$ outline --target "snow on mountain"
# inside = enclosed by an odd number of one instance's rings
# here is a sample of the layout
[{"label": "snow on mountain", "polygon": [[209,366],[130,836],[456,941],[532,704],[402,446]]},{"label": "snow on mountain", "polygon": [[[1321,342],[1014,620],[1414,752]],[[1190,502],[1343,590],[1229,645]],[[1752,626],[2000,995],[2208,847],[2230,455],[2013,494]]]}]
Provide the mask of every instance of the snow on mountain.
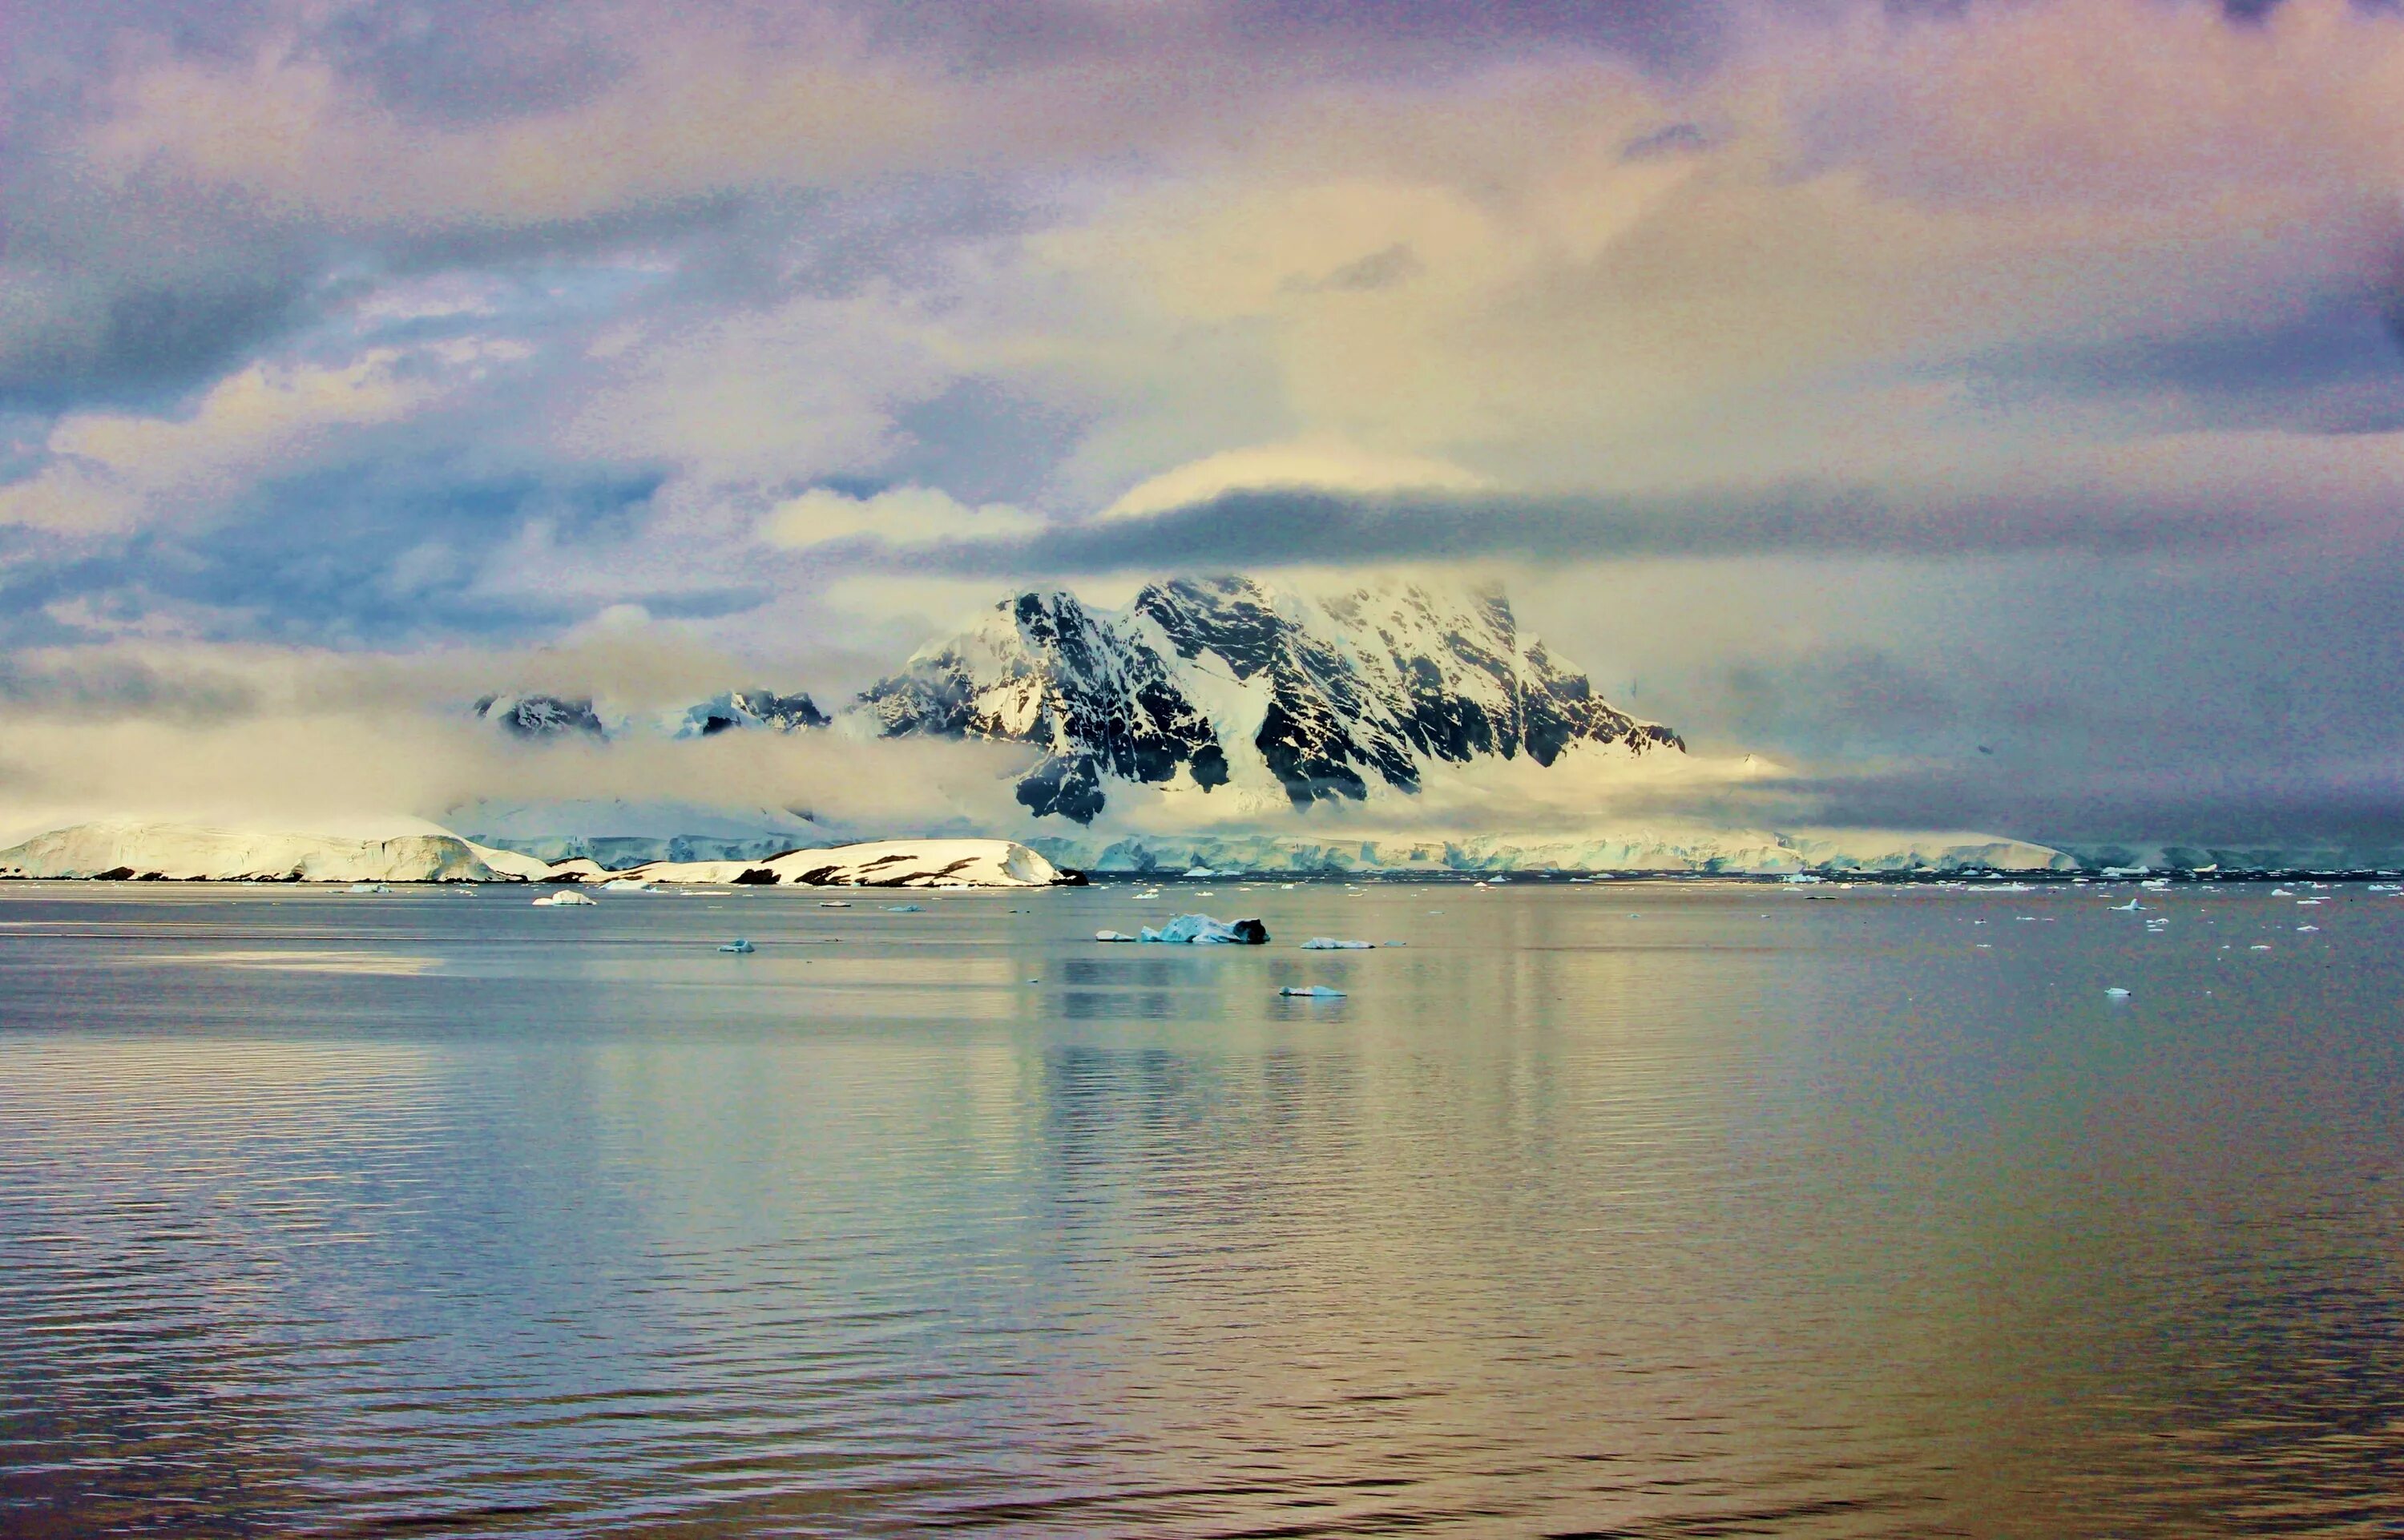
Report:
[{"label": "snow on mountain", "polygon": [[[594,699],[534,694],[489,697],[477,710],[517,737],[563,742],[701,738],[734,731],[835,731],[844,738],[978,740],[1031,750],[1032,765],[1008,770],[1023,818],[929,816],[915,832],[1014,835],[1068,866],[1132,871],[1231,866],[1267,870],[1556,869],[1732,872],[2062,869],[2069,861],[2054,850],[1984,834],[1883,831],[1790,833],[1711,825],[1679,810],[1743,804],[1742,785],[1783,773],[1761,761],[1689,755],[1678,733],[1614,707],[1581,673],[1526,633],[1499,590],[1445,590],[1391,577],[1315,593],[1233,576],[1152,582],[1118,609],[1091,606],[1066,590],[1031,591],[999,601],[959,634],[932,642],[832,717],[806,695],[745,690],[638,717]],[[455,809],[450,820],[483,842],[555,861],[583,857],[613,869],[649,861],[760,861],[782,850],[871,832],[828,829],[775,810],[564,802]],[[798,785],[762,789],[776,798],[809,794]]]},{"label": "snow on mountain", "polygon": [[273,880],[324,882],[415,882],[505,880],[547,875],[545,863],[482,847],[441,830],[370,839],[310,833],[245,831],[170,824],[86,823],[46,833],[0,853],[0,875],[39,878],[76,877],[158,878],[171,880]]},{"label": "snow on mountain", "polygon": [[1500,592],[1452,595],[1391,580],[1320,597],[1233,577],[1149,584],[1124,610],[1094,609],[1065,591],[1024,594],[998,605],[967,633],[920,651],[899,674],[865,691],[857,707],[884,735],[971,735],[1027,744],[1047,753],[1017,788],[1028,810],[1090,825],[1119,791],[1137,786],[1231,791],[1231,801],[1260,811],[1417,791],[1440,766],[1522,756],[1548,767],[1572,746],[1591,745],[1628,757],[1684,751],[1676,733],[1617,710],[1520,629]]},{"label": "snow on mountain", "polygon": [[580,736],[605,740],[609,735],[591,698],[566,698],[544,694],[511,695],[505,694],[482,697],[471,709],[479,719],[493,722],[512,736],[529,739],[548,739]]},{"label": "snow on mountain", "polygon": [[[310,882],[320,883],[398,882],[592,881],[611,874],[587,861],[554,862],[482,846],[440,829],[374,840],[305,833],[265,833],[180,825],[121,823],[86,823],[49,832],[0,853],[0,877]],[[653,862],[631,874],[650,882],[1018,889],[1078,882],[1026,846],[1004,840],[962,839],[883,842],[786,850],[764,861]]]},{"label": "snow on mountain", "polygon": [[535,741],[584,739],[602,743],[639,735],[681,739],[708,737],[731,730],[763,730],[785,733],[827,727],[832,721],[808,693],[784,694],[758,688],[726,692],[699,703],[654,714],[639,714],[590,696],[566,696],[540,693],[487,695],[474,702],[470,713],[517,738]]},{"label": "snow on mountain", "polygon": [[1077,882],[1027,845],[999,840],[961,839],[879,842],[790,851],[763,861],[653,862],[618,875],[626,879],[668,883],[937,888],[958,887],[1005,888],[1055,886]]},{"label": "snow on mountain", "polygon": [[666,800],[563,799],[534,802],[484,801],[452,809],[443,820],[480,843],[555,862],[582,859],[614,869],[652,861],[755,861],[806,846],[827,844],[832,831],[797,814],[774,807],[726,808]]},{"label": "snow on mountain", "polygon": [[1776,832],[1693,825],[1651,823],[1612,828],[1608,833],[1516,835],[1484,833],[1433,837],[1405,831],[1349,839],[1300,831],[1046,836],[1029,842],[1057,864],[1097,873],[1174,874],[1194,867],[1256,874],[1504,872],[1542,871],[1769,875],[1809,871],[1871,875],[1988,870],[2030,873],[2076,871],[2078,863],[2048,847],[1977,833],[1868,831]]},{"label": "snow on mountain", "polygon": [[670,735],[680,738],[707,737],[728,730],[764,729],[787,733],[829,726],[832,721],[807,693],[782,695],[764,690],[729,692],[686,709],[676,721]]}]

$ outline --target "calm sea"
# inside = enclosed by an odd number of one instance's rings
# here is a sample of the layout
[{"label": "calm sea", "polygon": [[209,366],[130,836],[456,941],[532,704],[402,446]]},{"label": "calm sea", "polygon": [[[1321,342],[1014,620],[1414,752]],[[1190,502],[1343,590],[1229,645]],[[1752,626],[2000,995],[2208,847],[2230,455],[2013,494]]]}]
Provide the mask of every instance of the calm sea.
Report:
[{"label": "calm sea", "polygon": [[[1792,889],[1739,884],[1250,885],[1219,882],[1007,894],[605,895],[593,909],[534,909],[524,889],[451,893],[15,884],[0,887],[0,1534],[51,1535],[1453,1534],[2130,1536],[2404,1533],[2404,899],[2355,886],[2186,888],[2115,912],[2131,890]],[[1089,937],[1188,910],[1265,919],[1265,948],[1106,947]],[[1306,953],[1317,934],[1408,945]]]}]

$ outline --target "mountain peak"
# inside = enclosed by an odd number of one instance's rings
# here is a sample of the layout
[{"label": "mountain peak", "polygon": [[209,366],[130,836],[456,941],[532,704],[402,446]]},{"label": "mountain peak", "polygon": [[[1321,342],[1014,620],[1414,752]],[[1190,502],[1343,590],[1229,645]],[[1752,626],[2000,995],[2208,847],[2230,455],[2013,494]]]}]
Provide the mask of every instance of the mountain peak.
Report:
[{"label": "mountain peak", "polygon": [[1388,579],[1320,597],[1237,575],[1176,578],[1145,585],[1124,610],[1095,610],[1066,590],[1030,591],[1001,601],[971,631],[923,649],[901,673],[870,688],[860,703],[884,735],[971,735],[1029,744],[1048,753],[1017,791],[1029,810],[1089,823],[1108,803],[1112,783],[1211,791],[1240,780],[1273,786],[1295,807],[1389,791],[1412,794],[1433,765],[1526,754],[1546,767],[1580,742],[1635,754],[1684,748],[1675,732],[1621,713],[1518,627],[1501,589],[1449,591]]}]

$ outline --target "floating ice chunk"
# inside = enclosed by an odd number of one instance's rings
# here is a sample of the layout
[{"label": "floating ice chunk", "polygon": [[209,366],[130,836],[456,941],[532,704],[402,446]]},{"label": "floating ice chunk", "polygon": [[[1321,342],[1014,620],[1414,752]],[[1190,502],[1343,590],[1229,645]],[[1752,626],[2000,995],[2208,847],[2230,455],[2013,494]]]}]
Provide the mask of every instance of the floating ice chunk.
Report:
[{"label": "floating ice chunk", "polygon": [[386,884],[369,882],[361,882],[350,886],[345,891],[352,894],[374,894],[388,893],[393,890]]},{"label": "floating ice chunk", "polygon": [[639,879],[630,879],[622,878],[610,881],[604,885],[604,891],[620,892],[651,892],[658,891],[649,883]]},{"label": "floating ice chunk", "polygon": [[923,912],[923,907],[915,903],[903,903],[902,904],[887,906],[887,912],[900,914]]},{"label": "floating ice chunk", "polygon": [[721,945],[718,949],[723,953],[748,954],[756,951],[755,945],[747,940],[739,937],[730,943]]},{"label": "floating ice chunk", "polygon": [[2316,925],[2300,925],[2295,929],[2300,933],[2317,932],[2319,929]]},{"label": "floating ice chunk", "polygon": [[1095,932],[1095,941],[1102,943],[1135,943],[1139,937],[1115,930],[1104,929]]},{"label": "floating ice chunk", "polygon": [[1207,915],[1190,914],[1177,917],[1163,927],[1144,927],[1139,939],[1145,943],[1196,945],[1263,945],[1270,939],[1265,927],[1258,918],[1244,918],[1223,922]]},{"label": "floating ice chunk", "polygon": [[1315,999],[1345,998],[1345,992],[1322,986],[1310,986],[1305,987],[1288,986],[1280,988],[1279,994],[1283,997]]},{"label": "floating ice chunk", "polygon": [[2293,890],[2276,887],[2272,891],[2271,896],[2292,898],[2297,896]]},{"label": "floating ice chunk", "polygon": [[1300,945],[1300,949],[1312,950],[1349,950],[1373,949],[1375,944],[1364,940],[1339,939],[1321,936],[1308,939]]},{"label": "floating ice chunk", "polygon": [[2119,999],[2126,999],[2131,997],[2131,991],[2126,987],[2106,987],[2104,991],[2107,998]]},{"label": "floating ice chunk", "polygon": [[2264,951],[2269,951],[2273,948],[2268,944],[2253,944],[2250,950]]},{"label": "floating ice chunk", "polygon": [[2143,905],[2137,899],[2132,897],[2126,904],[2108,906],[2116,912],[2137,911],[2143,909]]},{"label": "floating ice chunk", "polygon": [[1196,865],[1181,874],[1187,878],[1205,879],[1214,877],[1220,874],[1206,866]]},{"label": "floating ice chunk", "polygon": [[550,895],[533,900],[532,906],[588,906],[595,904],[595,901],[586,894],[571,889],[563,889]]},{"label": "floating ice chunk", "polygon": [[817,906],[825,909],[847,909],[853,905],[847,901],[820,901]]}]

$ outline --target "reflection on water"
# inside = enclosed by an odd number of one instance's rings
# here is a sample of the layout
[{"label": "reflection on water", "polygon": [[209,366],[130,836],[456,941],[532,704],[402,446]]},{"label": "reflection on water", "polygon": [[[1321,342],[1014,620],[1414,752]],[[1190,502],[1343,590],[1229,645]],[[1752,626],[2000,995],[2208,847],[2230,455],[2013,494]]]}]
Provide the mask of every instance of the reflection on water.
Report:
[{"label": "reflection on water", "polygon": [[[2252,889],[2173,894],[2159,934],[2084,890],[1984,896],[1859,889],[1824,903],[1754,886],[1219,889],[1219,911],[1261,913],[1283,943],[1317,933],[1408,941],[1376,952],[1097,947],[1080,937],[1175,911],[1125,889],[942,899],[909,916],[764,892],[538,912],[516,898],[13,887],[0,892],[0,1533],[857,1533],[960,1528],[1081,1533],[2144,1534],[2390,1532],[2404,1521],[2404,1058],[2396,1007],[2404,903],[2337,889],[2300,934],[2289,902]],[[1339,987],[1343,1001],[1283,1001],[1278,987]]]}]

